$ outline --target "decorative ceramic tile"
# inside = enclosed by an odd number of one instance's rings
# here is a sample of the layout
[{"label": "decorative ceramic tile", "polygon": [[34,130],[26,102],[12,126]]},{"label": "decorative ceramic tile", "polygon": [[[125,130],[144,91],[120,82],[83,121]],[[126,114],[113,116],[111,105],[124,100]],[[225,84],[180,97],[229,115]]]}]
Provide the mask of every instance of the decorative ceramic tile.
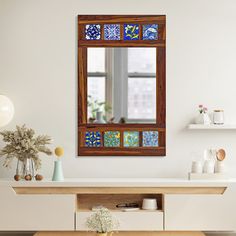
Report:
[{"label": "decorative ceramic tile", "polygon": [[101,133],[99,132],[86,132],[85,135],[85,146],[88,147],[100,147],[101,145]]},{"label": "decorative ceramic tile", "polygon": [[154,147],[158,146],[158,131],[143,131],[143,146],[146,147]]},{"label": "decorative ceramic tile", "polygon": [[88,40],[100,40],[101,38],[101,25],[97,24],[87,24],[85,27],[85,38]]},{"label": "decorative ceramic tile", "polygon": [[105,24],[104,27],[104,39],[107,40],[120,40],[120,25],[118,24]]},{"label": "decorative ceramic tile", "polygon": [[139,38],[139,25],[137,24],[124,24],[124,40],[138,40]]},{"label": "decorative ceramic tile", "polygon": [[157,40],[158,38],[158,25],[156,24],[145,24],[147,25],[143,25],[143,40]]},{"label": "decorative ceramic tile", "polygon": [[119,147],[120,145],[120,132],[118,131],[106,131],[104,134],[104,146],[107,147]]},{"label": "decorative ceramic tile", "polygon": [[138,147],[139,145],[139,132],[135,131],[125,131],[124,134],[124,147]]}]

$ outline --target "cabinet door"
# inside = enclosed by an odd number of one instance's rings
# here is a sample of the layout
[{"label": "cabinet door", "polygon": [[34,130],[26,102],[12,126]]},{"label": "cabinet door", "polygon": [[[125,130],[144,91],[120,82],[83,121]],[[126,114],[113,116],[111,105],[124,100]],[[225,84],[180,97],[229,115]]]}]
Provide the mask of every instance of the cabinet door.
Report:
[{"label": "cabinet door", "polygon": [[235,190],[229,189],[227,188],[226,192],[222,195],[181,194],[165,195],[165,230],[172,230],[215,231],[232,231],[236,230],[236,207],[235,200],[236,194]]},{"label": "cabinet door", "polygon": [[36,195],[38,194],[30,195],[17,195],[11,187],[5,186],[0,186],[0,231],[43,231],[50,230],[74,230],[75,195],[55,195],[51,194],[45,195]]}]

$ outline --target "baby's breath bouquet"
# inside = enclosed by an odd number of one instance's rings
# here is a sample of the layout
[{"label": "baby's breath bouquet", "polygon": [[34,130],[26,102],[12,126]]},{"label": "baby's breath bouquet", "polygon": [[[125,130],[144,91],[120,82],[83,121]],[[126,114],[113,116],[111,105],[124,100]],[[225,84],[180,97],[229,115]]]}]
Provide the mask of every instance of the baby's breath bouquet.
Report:
[{"label": "baby's breath bouquet", "polygon": [[5,167],[9,167],[11,163],[14,158],[24,163],[30,159],[32,162],[36,170],[41,167],[41,161],[39,157],[39,153],[44,153],[47,155],[51,155],[52,151],[46,146],[51,143],[51,138],[46,135],[40,135],[36,136],[34,130],[23,125],[24,126],[16,126],[16,131],[4,131],[0,133],[3,137],[3,140],[7,145],[0,150],[0,157],[3,156],[6,158],[4,164]]},{"label": "baby's breath bouquet", "polygon": [[98,233],[103,234],[109,232],[111,232],[118,228],[119,224],[118,220],[114,217],[112,215],[110,211],[106,208],[103,207],[99,209],[97,211],[88,218],[86,223],[88,228],[92,231],[96,231]]}]

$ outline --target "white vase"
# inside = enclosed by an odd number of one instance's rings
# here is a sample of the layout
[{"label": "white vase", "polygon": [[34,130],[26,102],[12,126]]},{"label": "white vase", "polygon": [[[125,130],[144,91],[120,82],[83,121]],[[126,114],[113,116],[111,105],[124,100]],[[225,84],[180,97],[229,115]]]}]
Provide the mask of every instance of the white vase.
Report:
[{"label": "white vase", "polygon": [[96,114],[96,120],[93,122],[98,124],[102,124],[106,123],[104,119],[103,118],[103,112],[101,111],[97,111]]},{"label": "white vase", "polygon": [[203,173],[209,173],[207,174],[211,173],[214,173],[215,164],[214,161],[210,160],[205,160],[203,168]]},{"label": "white vase", "polygon": [[196,117],[195,122],[197,124],[203,124],[207,125],[211,124],[211,120],[208,114],[206,113],[201,113]]}]

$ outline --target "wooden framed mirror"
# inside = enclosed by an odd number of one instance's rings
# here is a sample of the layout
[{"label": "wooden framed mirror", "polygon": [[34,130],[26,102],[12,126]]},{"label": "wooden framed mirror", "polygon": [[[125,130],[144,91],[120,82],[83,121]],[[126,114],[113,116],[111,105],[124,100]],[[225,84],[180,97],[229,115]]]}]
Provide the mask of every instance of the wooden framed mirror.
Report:
[{"label": "wooden framed mirror", "polygon": [[144,15],[136,16],[114,15],[78,15],[78,156],[166,156],[166,78],[165,67],[166,55],[165,53],[166,41],[165,31],[166,27],[166,19],[164,15]]}]

